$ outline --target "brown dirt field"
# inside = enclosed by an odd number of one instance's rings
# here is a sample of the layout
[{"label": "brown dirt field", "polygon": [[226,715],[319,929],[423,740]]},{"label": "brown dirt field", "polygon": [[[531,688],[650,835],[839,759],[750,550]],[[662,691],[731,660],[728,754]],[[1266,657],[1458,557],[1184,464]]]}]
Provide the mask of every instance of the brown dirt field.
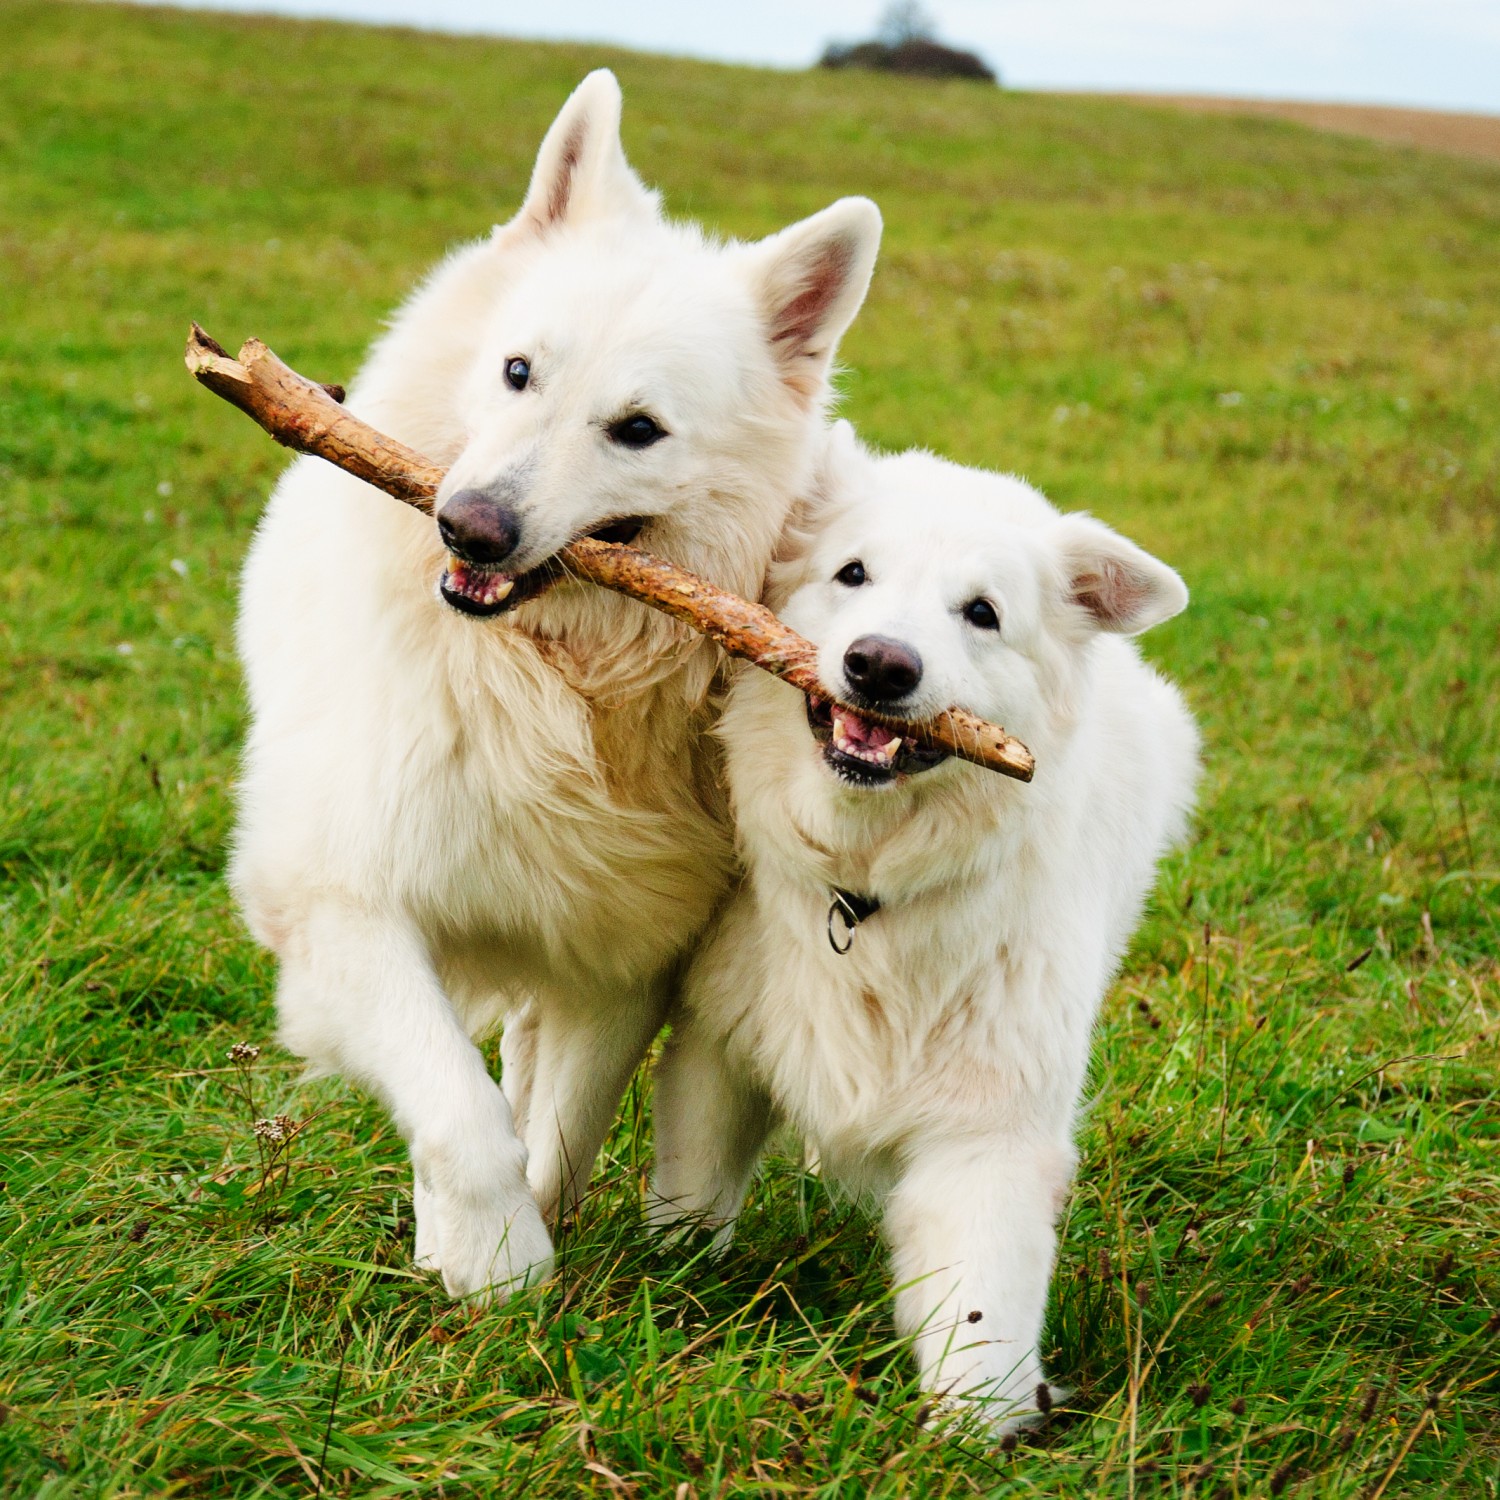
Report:
[{"label": "brown dirt field", "polygon": [[1368,137],[1377,140],[1488,160],[1500,160],[1500,115],[1468,114],[1381,106],[1200,96],[1111,93],[1107,97],[1144,104],[1166,106],[1196,112],[1243,114],[1285,119],[1319,129]]}]

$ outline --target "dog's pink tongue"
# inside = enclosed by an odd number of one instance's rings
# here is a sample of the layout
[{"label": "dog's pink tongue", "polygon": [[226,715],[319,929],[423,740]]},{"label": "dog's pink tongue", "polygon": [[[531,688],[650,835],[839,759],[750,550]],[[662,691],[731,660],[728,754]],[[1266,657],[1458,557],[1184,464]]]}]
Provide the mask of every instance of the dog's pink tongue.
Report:
[{"label": "dog's pink tongue", "polygon": [[867,721],[846,709],[835,707],[833,711],[836,729],[856,748],[874,751],[882,750],[894,739],[898,737],[895,731],[883,725]]}]

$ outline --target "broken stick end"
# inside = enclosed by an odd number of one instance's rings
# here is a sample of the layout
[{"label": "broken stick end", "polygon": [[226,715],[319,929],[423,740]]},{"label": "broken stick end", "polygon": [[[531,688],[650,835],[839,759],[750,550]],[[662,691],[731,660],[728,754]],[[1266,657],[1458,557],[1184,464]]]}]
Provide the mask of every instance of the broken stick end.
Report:
[{"label": "broken stick end", "polygon": [[190,370],[195,369],[205,357],[228,358],[227,351],[203,329],[197,321],[193,320],[190,324],[190,328],[185,349],[185,358]]}]

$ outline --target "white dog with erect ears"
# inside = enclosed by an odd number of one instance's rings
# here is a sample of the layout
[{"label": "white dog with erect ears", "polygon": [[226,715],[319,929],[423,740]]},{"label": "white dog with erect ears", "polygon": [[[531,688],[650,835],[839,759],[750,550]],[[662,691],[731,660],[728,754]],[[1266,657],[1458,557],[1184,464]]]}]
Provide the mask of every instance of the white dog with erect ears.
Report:
[{"label": "white dog with erect ears", "polygon": [[[252,704],[230,878],[254,934],[278,955],[281,1037],[296,1054],[369,1087],[391,1111],[414,1163],[417,1262],[438,1269],[452,1295],[496,1295],[551,1268],[547,1222],[581,1193],[625,1087],[663,1020],[675,974],[728,886],[734,858],[711,729],[720,659],[713,644],[636,602],[570,579],[554,559],[577,536],[630,539],[743,595],[759,592],[791,499],[808,484],[823,431],[833,353],[866,293],[881,229],[873,203],[849,198],[757,244],[719,243],[665,219],[620,147],[620,89],[606,71],[583,81],[548,131],[516,217],[443,263],[397,315],[349,392],[350,410],[449,469],[430,520],[315,458],[294,462],[275,490],[245,568],[239,638]],[[502,1094],[473,1038],[504,1017]]]},{"label": "white dog with erect ears", "polygon": [[659,1225],[733,1222],[768,1132],[786,1119],[817,1149],[824,1173],[878,1199],[892,1256],[898,1328],[914,1338],[924,1383],[1000,1427],[1026,1419],[1045,1380],[1038,1349],[1059,1214],[1076,1160],[1073,1138],[1095,1015],[1150,889],[1158,856],[1184,832],[1197,776],[1197,730],[1178,692],[1143,662],[1130,638],[1180,612],[1188,594],[1176,572],[1093,518],[1061,514],[1028,484],[918,453],[874,458],[843,423],[833,430],[816,500],[791,529],[767,591],[772,608],[816,645],[821,679],[840,703],[916,720],[958,705],[1005,725],[1036,753],[1030,785],[907,743],[894,731],[751,670],[736,680],[720,730],[747,879],[694,961],[656,1081],[657,1168],[651,1213]]}]

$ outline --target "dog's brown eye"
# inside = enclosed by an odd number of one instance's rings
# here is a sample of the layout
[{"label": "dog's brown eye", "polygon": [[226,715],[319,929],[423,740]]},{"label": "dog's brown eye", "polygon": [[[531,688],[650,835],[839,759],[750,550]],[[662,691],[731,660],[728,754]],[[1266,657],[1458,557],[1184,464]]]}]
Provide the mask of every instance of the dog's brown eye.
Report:
[{"label": "dog's brown eye", "polygon": [[999,621],[997,613],[990,601],[983,598],[976,598],[968,603],[963,610],[963,616],[967,622],[979,629],[999,631]]},{"label": "dog's brown eye", "polygon": [[531,372],[529,363],[524,357],[513,357],[506,362],[505,369],[505,377],[509,386],[518,391],[524,390],[528,385]]},{"label": "dog's brown eye", "polygon": [[863,564],[858,559],[845,564],[835,575],[835,580],[847,587],[853,588],[863,585],[866,581],[866,574]]},{"label": "dog's brown eye", "polygon": [[633,449],[645,449],[668,435],[665,430],[648,414],[637,413],[621,419],[607,428],[609,439],[622,446]]}]

